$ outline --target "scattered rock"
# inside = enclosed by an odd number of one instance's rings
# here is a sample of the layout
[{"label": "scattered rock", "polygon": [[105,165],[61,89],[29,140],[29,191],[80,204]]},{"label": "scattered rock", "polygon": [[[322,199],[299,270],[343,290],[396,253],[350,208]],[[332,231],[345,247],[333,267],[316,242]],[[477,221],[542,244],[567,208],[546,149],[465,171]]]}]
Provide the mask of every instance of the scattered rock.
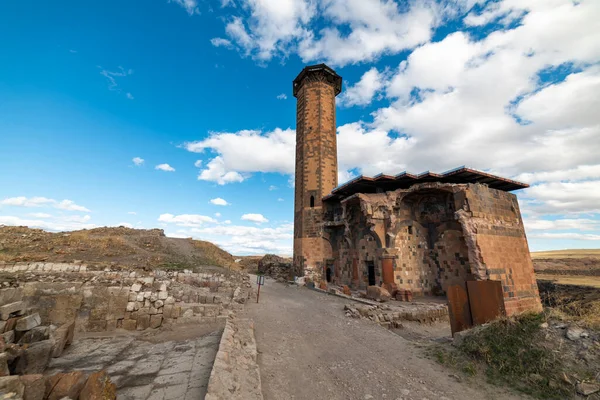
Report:
[{"label": "scattered rock", "polygon": [[41,323],[41,318],[38,313],[34,313],[34,314],[24,317],[18,320],[15,329],[17,331],[27,331],[32,329],[40,325]]},{"label": "scattered rock", "polygon": [[53,351],[54,343],[50,340],[45,340],[40,342],[34,343],[25,349],[17,361],[15,369],[15,372],[20,375],[35,374],[43,373],[49,362]]},{"label": "scattered rock", "polygon": [[595,393],[600,391],[600,385],[592,383],[580,382],[582,383],[578,383],[576,387],[577,393],[582,394],[580,395],[588,396]]},{"label": "scattered rock", "polygon": [[49,378],[46,385],[46,395],[48,400],[59,400],[65,397],[68,397],[72,399],[77,399],[86,382],[86,377],[82,371],[76,371],[68,373],[59,373]]},{"label": "scattered rock", "polygon": [[24,386],[23,400],[43,400],[45,397],[45,384],[46,380],[43,375],[39,374],[32,375],[26,375],[20,376],[20,380]]},{"label": "scattered rock", "polygon": [[19,314],[25,309],[25,305],[23,301],[19,301],[11,303],[0,306],[0,319],[5,321],[9,319],[12,313],[13,314]]},{"label": "scattered rock", "polygon": [[368,286],[367,289],[367,298],[382,302],[388,301],[392,298],[391,297],[390,293],[384,288],[377,286]]},{"label": "scattered rock", "polygon": [[30,330],[25,333],[17,343],[21,345],[25,344],[29,344],[49,339],[49,331],[48,327],[42,326],[38,326]]},{"label": "scattered rock", "polygon": [[576,327],[570,327],[566,330],[565,335],[568,339],[573,341],[578,340],[580,339],[582,334],[584,334],[584,330],[580,328]]},{"label": "scattered rock", "polygon": [[105,370],[91,374],[88,379],[79,396],[79,400],[112,400],[116,399],[116,386],[110,380]]}]

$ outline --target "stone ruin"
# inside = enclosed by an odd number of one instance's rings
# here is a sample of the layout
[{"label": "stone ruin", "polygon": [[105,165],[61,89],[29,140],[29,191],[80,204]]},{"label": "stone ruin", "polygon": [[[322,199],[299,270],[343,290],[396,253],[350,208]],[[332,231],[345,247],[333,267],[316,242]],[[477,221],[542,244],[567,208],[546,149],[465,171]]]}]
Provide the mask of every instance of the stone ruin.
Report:
[{"label": "stone ruin", "polygon": [[33,263],[0,264],[0,395],[4,393],[5,398],[32,400],[53,399],[115,399],[117,389],[105,371],[65,371],[49,376],[44,374],[53,358],[59,358],[79,334],[88,332],[139,331],[192,323],[199,324],[220,323],[224,326],[226,320],[235,310],[239,310],[248,297],[250,288],[247,276],[233,272],[225,273],[216,271],[196,272],[190,270],[176,271],[128,271],[94,267],[82,263]]},{"label": "stone ruin", "polygon": [[258,273],[266,275],[280,281],[287,281],[293,279],[293,273],[292,262],[276,255],[270,254],[266,254],[258,263]]}]

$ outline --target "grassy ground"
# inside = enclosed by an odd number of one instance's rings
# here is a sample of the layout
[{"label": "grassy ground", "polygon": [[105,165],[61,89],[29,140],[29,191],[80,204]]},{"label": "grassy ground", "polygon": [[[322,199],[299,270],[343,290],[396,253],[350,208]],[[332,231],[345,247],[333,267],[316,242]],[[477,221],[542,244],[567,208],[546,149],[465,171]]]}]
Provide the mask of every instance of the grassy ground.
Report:
[{"label": "grassy ground", "polygon": [[600,249],[569,249],[567,250],[544,251],[536,252],[532,252],[530,256],[534,259],[542,258],[546,259],[559,258],[586,258],[584,257],[600,258]]},{"label": "grassy ground", "polygon": [[555,282],[559,284],[569,285],[588,286],[596,288],[600,288],[600,276],[571,275],[556,275],[552,274],[536,273],[536,278],[539,280],[546,280]]},{"label": "grassy ground", "polygon": [[[594,382],[600,371],[600,349],[586,347],[585,341],[573,342],[564,338],[565,330],[557,326],[547,313],[522,315],[516,318],[504,318],[472,330],[456,345],[435,345],[429,351],[429,355],[438,362],[458,372],[468,379],[478,380],[483,375],[489,383],[511,388],[539,399],[564,399],[577,397],[576,382]],[[594,340],[585,339],[593,344]],[[585,352],[584,359],[581,352]]]}]

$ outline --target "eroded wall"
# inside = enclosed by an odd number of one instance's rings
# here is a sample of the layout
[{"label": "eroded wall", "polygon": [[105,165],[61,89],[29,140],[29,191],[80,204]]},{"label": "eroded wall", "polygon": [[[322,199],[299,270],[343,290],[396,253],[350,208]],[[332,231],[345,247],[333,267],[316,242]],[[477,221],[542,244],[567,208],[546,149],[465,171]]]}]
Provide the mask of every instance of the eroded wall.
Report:
[{"label": "eroded wall", "polygon": [[368,285],[368,262],[374,262],[375,284],[383,283],[383,267],[385,263],[392,263],[394,281],[399,288],[412,290],[416,295],[444,295],[450,285],[463,285],[469,280],[498,280],[502,282],[507,314],[541,309],[533,268],[516,196],[478,184],[451,184],[427,183],[391,192],[372,194],[357,194],[339,203],[328,204],[324,225],[335,260],[339,265],[339,275],[335,279],[340,283],[362,289]]}]

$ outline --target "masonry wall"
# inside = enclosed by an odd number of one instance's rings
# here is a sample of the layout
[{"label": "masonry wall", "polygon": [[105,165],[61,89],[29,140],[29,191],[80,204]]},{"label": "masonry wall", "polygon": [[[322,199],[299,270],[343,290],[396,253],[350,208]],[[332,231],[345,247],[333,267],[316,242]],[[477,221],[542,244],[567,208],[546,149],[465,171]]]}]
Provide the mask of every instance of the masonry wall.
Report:
[{"label": "masonry wall", "polygon": [[[506,311],[508,315],[529,310],[542,310],[522,220],[515,195],[477,184],[451,184],[427,183],[392,192],[373,194],[358,194],[339,203],[327,205],[329,219],[325,221],[324,226],[340,267],[339,282],[357,288],[364,288],[368,284],[367,261],[375,261],[376,284],[382,284],[382,263],[392,261],[395,282],[399,288],[412,290],[415,295],[444,295],[450,285],[459,285],[465,287],[468,280],[500,280],[503,285]],[[341,214],[332,210],[343,209]]]},{"label": "masonry wall", "polygon": [[87,266],[64,263],[20,263],[12,265],[0,265],[0,280],[7,279],[3,286],[11,286],[3,290],[3,297],[10,296],[24,301],[39,312],[43,323],[60,325],[74,322],[76,331],[110,331],[120,328],[131,330],[142,330],[172,323],[214,321],[219,318],[226,318],[246,294],[239,291],[248,280],[236,274],[228,277],[218,272],[200,273],[190,271],[172,272],[157,270],[145,275],[130,271],[92,271]]}]

